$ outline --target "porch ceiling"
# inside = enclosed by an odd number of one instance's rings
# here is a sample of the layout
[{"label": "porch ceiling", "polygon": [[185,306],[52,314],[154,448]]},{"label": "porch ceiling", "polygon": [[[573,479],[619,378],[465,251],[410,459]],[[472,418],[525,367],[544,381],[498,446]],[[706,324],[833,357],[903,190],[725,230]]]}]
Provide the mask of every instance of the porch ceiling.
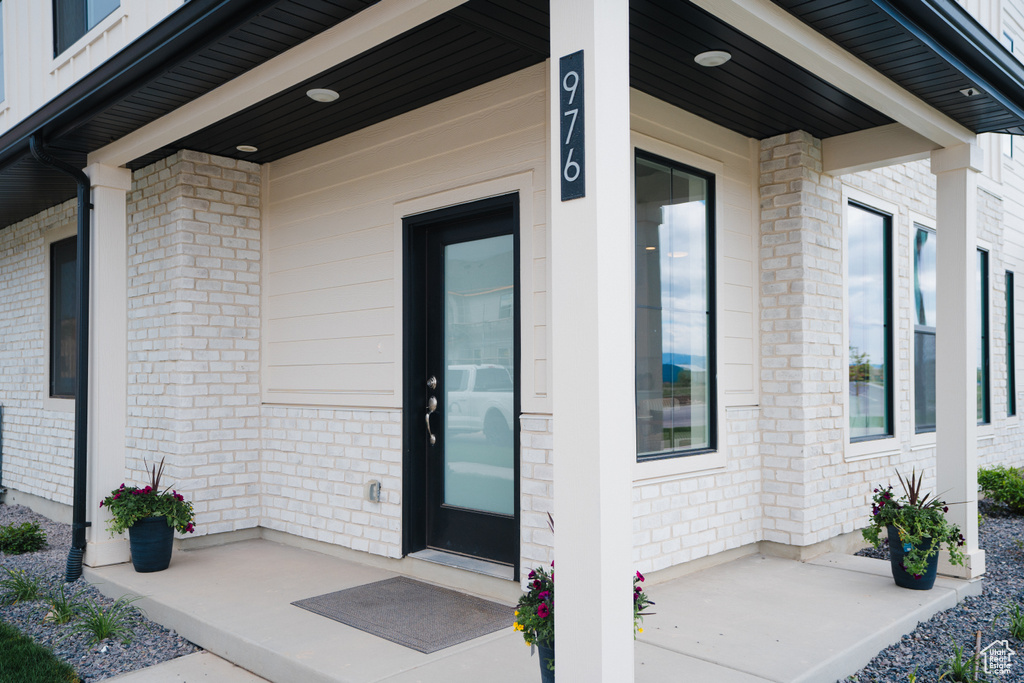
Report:
[{"label": "porch ceiling", "polygon": [[[1024,85],[1024,68],[1009,51],[954,0],[772,0],[779,5],[911,93],[975,133],[994,132],[1024,134],[1024,100],[1021,96]],[[961,91],[970,88],[980,90],[977,94],[966,96]]]},{"label": "porch ceiling", "polygon": [[[25,159],[29,135],[39,132],[74,165],[83,167],[87,154],[139,128],[377,2],[373,0],[192,0],[140,39],[0,138],[0,226],[6,226],[75,195],[72,179]],[[471,0],[463,5],[392,40],[207,127],[130,162],[137,169],[183,148],[267,163],[540,62],[548,57],[548,0]],[[799,129],[824,138],[889,124],[892,120],[685,0],[630,0],[631,84],[640,90],[750,137],[763,138]],[[876,18],[881,0],[776,0],[806,20],[813,15],[832,27],[827,19],[851,2],[858,13]],[[734,59],[719,68],[708,69],[695,65],[693,56],[708,49],[727,49]],[[304,94],[311,87],[328,87],[342,94],[338,103],[314,104]],[[961,122],[965,111],[962,100],[939,97],[930,102]],[[996,109],[979,114],[974,124],[1007,126],[1015,120]],[[866,61],[907,47],[898,40],[858,53]],[[236,151],[239,144],[256,145],[258,152],[246,154]],[[927,42],[918,36],[910,47],[923,50]],[[857,41],[840,43],[852,51],[862,49]],[[838,42],[847,38],[842,31],[828,35]],[[1004,112],[1013,110],[1000,100]]]}]

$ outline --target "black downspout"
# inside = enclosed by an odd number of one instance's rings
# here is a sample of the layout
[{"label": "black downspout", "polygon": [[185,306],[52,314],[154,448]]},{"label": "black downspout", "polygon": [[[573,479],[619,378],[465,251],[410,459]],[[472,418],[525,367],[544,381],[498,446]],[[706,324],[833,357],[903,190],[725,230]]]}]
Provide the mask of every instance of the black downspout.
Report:
[{"label": "black downspout", "polygon": [[30,140],[30,152],[41,164],[54,168],[73,177],[77,184],[77,252],[76,257],[77,301],[75,408],[72,540],[66,564],[65,582],[70,583],[81,577],[83,556],[86,545],[86,528],[91,525],[86,520],[86,508],[88,412],[88,375],[89,353],[90,212],[93,207],[89,199],[90,181],[83,171],[49,154],[38,134],[33,134]]}]

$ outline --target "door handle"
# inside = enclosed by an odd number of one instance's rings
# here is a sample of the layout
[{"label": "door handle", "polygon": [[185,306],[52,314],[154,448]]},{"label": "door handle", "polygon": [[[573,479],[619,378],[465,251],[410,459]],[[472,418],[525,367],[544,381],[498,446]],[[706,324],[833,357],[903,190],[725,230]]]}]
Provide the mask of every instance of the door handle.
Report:
[{"label": "door handle", "polygon": [[436,443],[436,439],[431,430],[430,417],[432,413],[436,411],[437,405],[437,401],[436,397],[432,396],[428,400],[427,411],[425,417],[426,426],[429,437],[429,441],[430,445],[434,445]]}]

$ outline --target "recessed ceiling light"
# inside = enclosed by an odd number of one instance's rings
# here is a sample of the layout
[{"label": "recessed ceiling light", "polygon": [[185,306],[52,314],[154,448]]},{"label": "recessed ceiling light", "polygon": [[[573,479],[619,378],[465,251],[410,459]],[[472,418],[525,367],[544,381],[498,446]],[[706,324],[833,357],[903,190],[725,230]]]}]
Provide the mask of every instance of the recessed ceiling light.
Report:
[{"label": "recessed ceiling light", "polygon": [[648,251],[652,251],[656,250],[656,247],[654,246],[647,246],[644,248]]},{"label": "recessed ceiling light", "polygon": [[308,97],[318,102],[325,103],[332,102],[339,99],[339,95],[336,91],[322,88],[315,88],[307,91],[306,93]]},{"label": "recessed ceiling light", "polygon": [[717,67],[729,61],[732,56],[729,52],[718,50],[703,52],[695,56],[694,61],[698,64],[705,67]]},{"label": "recessed ceiling light", "polygon": [[981,94],[981,91],[976,88],[972,87],[967,87],[969,88],[961,89],[959,92],[965,96],[970,97],[975,96]]},{"label": "recessed ceiling light", "polygon": [[237,145],[236,148],[239,151],[245,153],[250,153],[258,151],[258,149],[256,146],[243,144],[241,145]]}]

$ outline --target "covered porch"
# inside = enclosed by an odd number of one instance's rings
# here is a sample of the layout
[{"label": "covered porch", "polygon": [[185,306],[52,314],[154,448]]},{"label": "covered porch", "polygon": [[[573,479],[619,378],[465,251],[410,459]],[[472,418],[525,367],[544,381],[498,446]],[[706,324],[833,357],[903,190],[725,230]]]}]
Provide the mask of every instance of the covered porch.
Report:
[{"label": "covered porch", "polygon": [[[145,596],[137,604],[148,616],[217,655],[268,680],[319,683],[474,683],[482,678],[499,683],[538,680],[538,660],[524,644],[521,635],[509,628],[426,655],[296,607],[293,601],[405,574],[433,583],[450,585],[513,607],[518,591],[515,585],[478,575],[467,575],[413,559],[390,561],[336,550],[334,556],[275,542],[268,537],[175,554],[170,570],[154,574],[136,574],[128,564],[86,570],[85,578],[113,599],[128,594]],[[886,561],[830,553],[805,563],[753,553],[684,576],[648,575],[647,587],[658,604],[632,649],[635,654],[634,670],[636,682],[711,681],[718,683],[819,683],[840,680],[856,672],[880,651],[938,611],[948,609],[967,596],[980,594],[982,582],[940,578],[932,591],[910,591],[894,586]],[[160,666],[166,675],[175,670],[173,661]]]},{"label": "covered porch", "polygon": [[[720,2],[479,2],[385,0],[325,18],[298,1],[259,3],[261,11],[302,18],[287,30],[256,13],[206,36],[171,70],[146,72],[124,90],[99,81],[72,107],[6,135],[7,218],[69,198],[54,174],[46,196],[22,202],[24,182],[45,173],[16,146],[31,134],[44,135],[73,165],[87,168],[93,191],[93,308],[89,373],[95,378],[77,434],[89,433],[88,502],[118,485],[136,452],[126,447],[127,413],[97,407],[129,405],[127,217],[131,173],[182,149],[265,164],[282,163],[322,143],[342,147],[346,136],[462,93],[495,94],[484,86],[546,63],[545,111],[534,127],[544,129],[545,163],[520,182],[549,243],[550,329],[535,345],[550,346],[550,385],[531,406],[553,422],[553,473],[548,494],[557,522],[552,551],[559,565],[558,667],[564,679],[594,681],[660,680],[657,672],[688,670],[707,680],[822,680],[877,651],[878,611],[890,614],[891,633],[979,585],[950,583],[925,596],[897,592],[877,564],[833,557],[804,564],[754,556],[663,584],[658,619],[636,648],[630,643],[628,587],[635,559],[635,500],[672,479],[725,474],[731,459],[726,438],[699,458],[637,464],[633,200],[631,130],[662,128],[663,139],[685,148],[691,114],[729,132],[735,159],[756,158],[745,170],[753,182],[721,187],[742,196],[747,215],[721,215],[745,226],[748,256],[748,382],[718,406],[751,414],[761,438],[746,452],[757,471],[749,495],[761,512],[755,539],[804,548],[853,529],[848,508],[837,522],[829,494],[851,467],[843,409],[847,369],[841,317],[844,255],[838,175],[928,158],[936,175],[940,319],[937,435],[936,488],[960,504],[951,514],[968,538],[966,579],[984,574],[984,556],[976,541],[975,296],[976,176],[982,165],[976,133],[1018,130],[1024,94],[1020,73],[975,62],[992,37],[956,33],[937,46],[911,17],[877,16],[893,34],[886,44],[863,54],[841,45],[777,3],[760,0]],[[175,571],[149,577],[130,573],[123,540],[110,540],[96,514],[87,532],[90,580],[151,596],[150,614],[225,657],[252,648],[253,670],[286,681],[293,665],[309,680],[432,680],[462,670],[470,681],[479,662],[509,672],[534,667],[514,633],[501,634],[422,660],[291,610],[291,600],[345,587],[392,569],[384,558],[375,570],[256,539],[177,555]],[[586,100],[578,146],[582,187],[564,188],[579,177],[565,155],[563,94],[572,89],[559,60],[579,52]],[[885,75],[883,60],[901,49],[900,36],[910,42],[935,80]],[[786,609],[829,607],[824,612],[789,612],[746,632],[745,610],[762,603],[765,584]],[[222,56],[247,33],[275,32],[276,49],[249,63]],[[864,631],[846,648],[832,649],[816,615],[843,615],[846,629],[862,613]],[[518,534],[545,546],[543,511],[515,509]],[[304,94],[312,87],[333,87],[350,107],[310,111]],[[222,495],[273,500],[277,486],[257,481],[254,491],[225,486]],[[731,50],[734,58],[714,71],[694,63],[698,52]],[[181,9],[197,22],[234,3],[193,2]],[[395,397],[365,406],[423,412]],[[154,40],[144,58],[160,64],[166,43]],[[507,582],[493,589],[511,604],[519,585]],[[782,633],[795,637],[782,657],[772,649]],[[401,388],[401,349],[389,348]],[[183,22],[166,40],[199,32]],[[192,419],[184,417],[168,431],[189,432]],[[299,168],[297,186],[316,172]],[[295,405],[319,402],[309,391]],[[736,548],[711,542],[709,553]],[[284,600],[282,587],[304,593]],[[753,651],[758,669],[743,668]],[[238,619],[258,607],[260,619]],[[660,120],[637,123],[653,110]],[[938,14],[929,4],[917,18]],[[183,461],[193,455],[182,438]]]}]

